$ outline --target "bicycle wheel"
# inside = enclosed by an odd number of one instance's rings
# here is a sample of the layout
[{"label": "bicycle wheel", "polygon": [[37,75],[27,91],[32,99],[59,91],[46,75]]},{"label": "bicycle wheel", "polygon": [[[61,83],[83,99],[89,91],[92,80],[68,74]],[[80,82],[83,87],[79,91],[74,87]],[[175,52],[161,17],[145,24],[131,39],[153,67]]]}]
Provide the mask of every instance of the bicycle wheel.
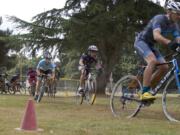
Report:
[{"label": "bicycle wheel", "polygon": [[[142,91],[142,86],[140,82],[137,78],[137,77],[132,75],[129,75],[122,77],[115,85],[112,92],[110,99],[110,104],[111,110],[114,116],[127,117],[129,118],[132,117],[136,116],[138,112],[139,112],[142,105],[139,99],[138,93],[141,89]],[[132,83],[137,85],[131,85]]]},{"label": "bicycle wheel", "polygon": [[25,95],[26,93],[26,88],[25,87],[20,85],[18,89],[18,90],[21,95]]},{"label": "bicycle wheel", "polygon": [[1,94],[6,93],[8,93],[6,91],[5,84],[1,83],[3,84],[0,84],[0,88]]},{"label": "bicycle wheel", "polygon": [[8,88],[8,92],[11,94],[15,95],[16,91],[16,90],[13,86],[9,86]]},{"label": "bicycle wheel", "polygon": [[89,81],[88,82],[88,91],[86,93],[87,97],[88,95],[89,101],[88,99],[89,103],[89,104],[93,105],[95,101],[96,97],[97,85],[96,80],[94,79]]},{"label": "bicycle wheel", "polygon": [[40,92],[38,97],[37,102],[38,103],[41,101],[45,91],[46,88],[43,84],[40,88]]},{"label": "bicycle wheel", "polygon": [[49,86],[48,93],[48,94],[51,98],[55,98],[55,84],[53,83]]},{"label": "bicycle wheel", "polygon": [[163,92],[162,101],[163,111],[168,120],[176,122],[179,122],[180,120],[180,91],[179,93],[178,88],[176,84],[176,80],[174,76],[172,76],[167,83],[165,87]]},{"label": "bicycle wheel", "polygon": [[[34,97],[35,95],[36,87],[37,86],[33,85],[28,88],[29,94],[29,95]],[[26,94],[26,93],[25,92],[25,94]]]},{"label": "bicycle wheel", "polygon": [[83,102],[83,97],[84,95],[79,93],[78,89],[79,87],[79,83],[78,86],[76,90],[75,96],[75,100],[76,104],[81,105]]},{"label": "bicycle wheel", "polygon": [[54,81],[51,86],[52,92],[52,97],[55,98],[56,90],[56,83]]}]

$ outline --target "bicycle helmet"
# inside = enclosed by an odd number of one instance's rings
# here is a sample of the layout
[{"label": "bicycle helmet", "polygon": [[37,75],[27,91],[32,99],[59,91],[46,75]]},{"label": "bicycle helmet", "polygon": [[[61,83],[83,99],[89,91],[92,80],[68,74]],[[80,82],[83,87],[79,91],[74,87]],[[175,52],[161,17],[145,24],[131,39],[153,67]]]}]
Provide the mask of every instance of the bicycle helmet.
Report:
[{"label": "bicycle helmet", "polygon": [[170,0],[166,3],[165,7],[168,11],[169,10],[176,12],[180,12],[180,2],[176,2],[172,0]]},{"label": "bicycle helmet", "polygon": [[58,59],[57,58],[54,62],[54,63],[56,66],[60,66],[61,65],[61,61]]},{"label": "bicycle helmet", "polygon": [[95,45],[91,45],[88,47],[88,51],[98,51],[98,49]]},{"label": "bicycle helmet", "polygon": [[45,52],[44,53],[44,58],[47,59],[52,59],[52,58],[51,54],[47,51]]}]

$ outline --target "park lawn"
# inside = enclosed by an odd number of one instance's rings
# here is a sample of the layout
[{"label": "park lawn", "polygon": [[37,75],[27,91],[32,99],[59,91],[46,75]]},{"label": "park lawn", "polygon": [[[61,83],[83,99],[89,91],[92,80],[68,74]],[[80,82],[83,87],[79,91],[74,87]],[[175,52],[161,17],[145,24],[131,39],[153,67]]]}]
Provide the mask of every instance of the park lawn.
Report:
[{"label": "park lawn", "polygon": [[112,115],[109,104],[109,97],[105,96],[98,96],[96,101],[93,106],[85,104],[81,105],[76,105],[73,97],[58,97],[54,99],[44,97],[41,103],[35,103],[35,107],[38,127],[43,129],[43,132],[30,132],[18,131],[14,129],[20,126],[21,120],[24,113],[27,102],[29,98],[28,96],[18,96],[4,95],[0,95],[0,135],[33,135],[31,134],[39,135],[70,135],[180,135],[180,123],[169,122],[165,117],[162,111],[161,100],[158,100],[150,107],[143,109],[140,113],[136,118],[129,119],[125,118],[116,118]]}]

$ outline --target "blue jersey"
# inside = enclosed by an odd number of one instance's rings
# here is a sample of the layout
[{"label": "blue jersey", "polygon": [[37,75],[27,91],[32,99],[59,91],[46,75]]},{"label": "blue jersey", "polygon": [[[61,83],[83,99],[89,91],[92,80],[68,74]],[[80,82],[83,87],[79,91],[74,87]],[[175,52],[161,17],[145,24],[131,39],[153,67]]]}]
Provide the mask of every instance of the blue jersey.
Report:
[{"label": "blue jersey", "polygon": [[44,71],[50,70],[54,72],[55,70],[54,65],[51,63],[46,63],[46,61],[47,60],[43,59],[38,63],[37,68],[38,69],[40,69]]},{"label": "blue jersey", "polygon": [[141,39],[148,43],[148,45],[153,46],[156,41],[154,40],[153,35],[153,30],[158,29],[160,30],[161,34],[165,37],[169,36],[167,35],[171,35],[175,38],[180,37],[180,34],[178,24],[173,22],[169,20],[168,16],[164,14],[164,16],[162,13],[161,15],[157,15],[152,18],[149,22],[148,24],[142,32],[140,33],[139,38],[140,39]]}]

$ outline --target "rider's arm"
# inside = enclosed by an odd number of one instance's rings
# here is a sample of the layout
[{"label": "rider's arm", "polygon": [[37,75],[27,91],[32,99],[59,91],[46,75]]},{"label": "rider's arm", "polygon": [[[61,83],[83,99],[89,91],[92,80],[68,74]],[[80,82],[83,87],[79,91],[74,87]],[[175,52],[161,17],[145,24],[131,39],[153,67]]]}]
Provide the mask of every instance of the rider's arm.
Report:
[{"label": "rider's arm", "polygon": [[52,79],[55,79],[55,71],[52,71]]},{"label": "rider's arm", "polygon": [[37,75],[38,75],[42,74],[41,73],[39,68],[36,69]]},{"label": "rider's arm", "polygon": [[176,24],[175,27],[175,29],[172,34],[173,34],[173,36],[177,43],[180,43],[180,33],[179,28],[180,30],[179,25]]},{"label": "rider's arm", "polygon": [[177,38],[176,39],[177,43],[180,43],[180,37],[179,37]]},{"label": "rider's arm", "polygon": [[51,76],[54,81],[55,77],[55,68],[56,68],[52,62],[49,66],[51,66],[49,68],[52,72]]},{"label": "rider's arm", "polygon": [[163,29],[165,24],[166,24],[167,18],[167,17],[160,15],[158,15],[154,17],[152,21],[152,25],[153,35],[154,40],[159,43],[165,45],[167,45],[172,41],[164,37],[161,33]]},{"label": "rider's arm", "polygon": [[79,61],[79,65],[81,66],[85,66],[84,65],[82,57]]},{"label": "rider's arm", "polygon": [[43,69],[44,63],[43,65],[44,61],[42,59],[38,64],[36,69],[37,75],[41,75],[41,69]]},{"label": "rider's arm", "polygon": [[163,36],[162,37],[161,30],[159,29],[155,29],[154,28],[153,33],[154,40],[161,44],[167,45],[172,41],[168,39]]}]

